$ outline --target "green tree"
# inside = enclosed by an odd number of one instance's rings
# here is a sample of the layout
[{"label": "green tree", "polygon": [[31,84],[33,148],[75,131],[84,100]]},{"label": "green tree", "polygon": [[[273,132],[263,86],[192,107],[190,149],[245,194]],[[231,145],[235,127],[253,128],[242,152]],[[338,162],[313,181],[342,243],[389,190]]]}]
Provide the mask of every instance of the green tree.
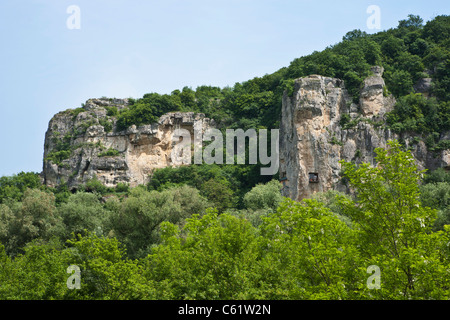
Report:
[{"label": "green tree", "polygon": [[246,208],[251,210],[266,209],[270,209],[275,211],[283,199],[281,192],[281,184],[277,180],[273,180],[265,184],[259,184],[256,186],[244,196],[244,203]]},{"label": "green tree", "polygon": [[196,98],[195,91],[190,88],[186,87],[185,86],[182,90],[182,92],[180,94],[180,99],[184,109],[187,110],[191,110],[189,111],[195,110],[196,106],[197,106],[196,102]]},{"label": "green tree", "polygon": [[346,33],[346,34],[343,38],[343,40],[352,40],[365,37],[368,35],[365,31],[361,31],[360,29],[356,29],[351,31]]},{"label": "green tree", "polygon": [[426,184],[430,183],[434,183],[445,182],[450,183],[450,172],[446,170],[443,168],[438,168],[424,175],[423,182]]},{"label": "green tree", "polygon": [[19,174],[10,176],[4,176],[0,177],[0,204],[6,199],[12,199],[16,200],[21,201],[24,193],[27,188],[38,188],[42,185],[41,180],[38,173],[30,172],[20,172]]},{"label": "green tree", "polygon": [[208,199],[213,207],[217,208],[218,212],[221,213],[228,208],[232,206],[235,202],[233,192],[229,186],[229,182],[225,180],[221,181],[211,179],[202,184],[201,189],[201,194]]},{"label": "green tree", "polygon": [[259,269],[256,275],[262,283],[262,293],[265,298],[273,299],[353,299],[359,296],[354,294],[364,286],[364,265],[360,262],[355,232],[328,209],[315,200],[305,200],[301,202],[296,202],[286,198],[276,212],[265,218],[261,230],[263,238],[261,246],[265,248],[263,257],[258,263]]},{"label": "green tree", "polygon": [[153,299],[157,298],[156,293],[152,284],[151,280],[144,278],[142,265],[140,265],[138,260],[132,260],[126,257],[126,251],[117,239],[111,238],[100,237],[94,234],[90,234],[86,236],[78,235],[75,239],[68,240],[68,244],[72,246],[70,252],[70,263],[79,266],[81,270],[82,279],[81,288],[73,291],[74,299],[113,300],[122,300]]},{"label": "green tree", "polygon": [[93,193],[105,194],[108,190],[108,188],[99,180],[98,180],[97,176],[94,176],[93,178],[88,181],[83,185],[80,188],[80,190]]},{"label": "green tree", "polygon": [[413,81],[411,75],[407,71],[401,70],[396,70],[392,73],[387,72],[386,77],[386,83],[389,90],[391,92],[397,97],[403,96],[411,92],[413,87]]},{"label": "green tree", "polygon": [[437,218],[434,224],[434,230],[444,230],[444,225],[450,225],[450,182],[438,182],[436,183],[431,183],[420,186],[420,197],[422,205],[438,210]]},{"label": "green tree", "polygon": [[0,278],[4,278],[0,287],[0,298],[11,300],[41,300],[64,299],[68,297],[69,291],[66,285],[66,281],[68,277],[66,270],[68,265],[65,254],[63,253],[61,244],[57,241],[51,241],[47,244],[36,240],[27,244],[24,249],[24,253],[17,256],[12,260],[6,257],[0,245],[0,260],[3,260],[3,267],[0,271]]},{"label": "green tree", "polygon": [[208,209],[204,216],[194,215],[188,220],[182,231],[172,224],[166,222],[161,225],[162,244],[155,248],[148,257],[146,263],[146,277],[154,281],[157,289],[163,299],[245,299],[253,296],[252,271],[258,250],[255,234],[255,230],[248,221],[226,214],[218,215],[216,210]]},{"label": "green tree", "polygon": [[143,98],[137,100],[128,108],[121,110],[117,117],[117,126],[118,130],[124,130],[133,124],[139,126],[145,124],[149,124],[157,122],[158,118],[162,115],[166,113],[180,110],[182,106],[180,98],[177,94],[171,95],[161,95],[157,93],[148,93],[143,96]]},{"label": "green tree", "polygon": [[440,106],[435,99],[431,98],[428,99],[421,94],[416,94],[412,93],[398,99],[393,111],[387,115],[387,122],[393,130],[398,132],[407,131],[421,133],[437,133],[437,137],[439,140],[439,134],[445,127],[443,124],[443,120],[440,116]]},{"label": "green tree", "polygon": [[358,168],[353,163],[341,161],[344,174],[349,180],[350,185],[355,191],[357,201],[344,200],[346,215],[350,217],[358,233],[358,242],[361,248],[360,252],[367,265],[376,265],[381,269],[383,279],[381,289],[370,294],[374,297],[385,299],[415,299],[419,298],[446,299],[449,295],[449,280],[447,268],[449,260],[443,259],[443,241],[446,235],[442,232],[430,233],[436,217],[436,211],[427,207],[423,207],[420,202],[418,182],[423,171],[417,169],[413,156],[408,152],[402,151],[401,146],[397,141],[390,141],[386,150],[377,147],[377,167],[372,167],[368,164],[363,164]]},{"label": "green tree", "polygon": [[58,210],[64,224],[64,238],[68,239],[72,233],[77,234],[85,234],[85,232],[94,232],[102,234],[104,229],[104,225],[108,218],[108,212],[104,209],[102,204],[99,200],[97,195],[91,193],[81,192],[77,192],[69,197],[68,201],[60,206]]},{"label": "green tree", "polygon": [[439,43],[447,41],[450,37],[450,15],[440,15],[429,21],[425,24],[424,29],[424,36],[430,39],[435,43]]},{"label": "green tree", "polygon": [[346,198],[350,200],[351,198],[350,196],[342,192],[335,190],[329,190],[325,192],[318,192],[312,195],[311,199],[319,202],[322,204],[332,212],[341,220],[350,226],[351,226],[351,222],[350,218],[345,216],[345,212],[342,207],[341,202],[341,198]]},{"label": "green tree", "polygon": [[116,237],[126,246],[129,256],[133,258],[141,257],[147,254],[151,247],[159,242],[159,226],[162,222],[167,221],[177,224],[182,224],[186,218],[190,217],[193,213],[200,213],[204,211],[207,205],[207,200],[201,197],[197,189],[185,185],[161,191],[148,191],[143,188],[135,188],[131,190],[128,198],[114,206],[115,210],[111,213],[107,228],[110,230],[110,235]]},{"label": "green tree", "polygon": [[419,28],[417,29],[423,28],[423,19],[419,17],[421,16],[409,14],[407,19],[399,21],[399,28]]},{"label": "green tree", "polygon": [[9,254],[14,255],[21,252],[21,249],[29,242],[36,239],[48,240],[56,234],[60,234],[62,226],[61,219],[57,213],[55,205],[55,198],[53,194],[42,191],[38,189],[27,189],[24,194],[22,203],[10,201],[7,206],[2,206],[0,213],[0,230],[3,230],[3,242]]},{"label": "green tree", "polygon": [[[421,58],[419,56],[411,54],[408,52],[402,52],[398,57],[396,62],[396,66],[398,66],[398,69],[406,71],[414,84],[419,78],[423,77],[422,76],[425,68]],[[401,79],[397,79],[393,81],[397,81]],[[403,75],[406,76],[406,74]]]},{"label": "green tree", "polygon": [[397,38],[390,34],[382,41],[381,48],[383,54],[391,61],[392,61],[402,53],[405,49],[404,43],[402,39]]}]

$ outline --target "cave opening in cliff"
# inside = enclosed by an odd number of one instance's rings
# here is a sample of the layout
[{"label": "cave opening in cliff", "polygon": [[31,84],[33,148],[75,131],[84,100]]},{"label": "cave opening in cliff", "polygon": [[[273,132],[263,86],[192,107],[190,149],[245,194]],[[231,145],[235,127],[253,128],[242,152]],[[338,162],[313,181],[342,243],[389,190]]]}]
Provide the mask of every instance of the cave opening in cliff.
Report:
[{"label": "cave opening in cliff", "polygon": [[312,183],[318,183],[319,181],[319,177],[318,173],[309,173],[309,182]]}]

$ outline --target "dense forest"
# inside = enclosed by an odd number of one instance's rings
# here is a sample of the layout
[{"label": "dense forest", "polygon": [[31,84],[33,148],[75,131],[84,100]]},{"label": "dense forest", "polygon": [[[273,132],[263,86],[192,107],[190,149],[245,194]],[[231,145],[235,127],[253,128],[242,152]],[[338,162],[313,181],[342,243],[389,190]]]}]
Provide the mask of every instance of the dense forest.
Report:
[{"label": "dense forest", "polygon": [[[0,299],[450,299],[450,172],[440,169],[430,172],[419,172],[411,155],[400,140],[390,142],[388,149],[376,149],[378,166],[342,162],[342,174],[355,194],[349,195],[334,191],[315,194],[312,198],[297,202],[281,197],[278,177],[260,176],[259,165],[195,165],[155,170],[149,184],[131,188],[124,183],[108,189],[97,180],[91,180],[73,194],[63,183],[57,188],[45,187],[38,173],[26,172],[0,178]],[[440,139],[450,128],[450,16],[439,16],[425,23],[420,17],[411,15],[395,28],[374,34],[355,30],[347,33],[339,43],[295,60],[287,67],[270,74],[224,88],[205,86],[175,90],[170,94],[149,93],[138,99],[132,99],[129,107],[120,111],[112,107],[107,112],[116,117],[119,131],[133,124],[148,124],[169,111],[199,111],[216,120],[220,128],[279,128],[282,94],[291,92],[294,79],[311,74],[319,74],[343,79],[351,95],[357,102],[363,80],[370,75],[370,66],[383,65],[387,90],[397,101],[394,110],[387,115],[386,125],[398,134],[412,134],[424,141],[430,150],[438,151],[450,148],[450,140]],[[67,268],[71,265],[79,266],[81,273],[81,289],[69,289]],[[431,94],[427,97],[414,91],[414,86],[421,78],[432,78]],[[375,290],[368,285],[369,266],[376,266],[381,272],[381,286]]]}]

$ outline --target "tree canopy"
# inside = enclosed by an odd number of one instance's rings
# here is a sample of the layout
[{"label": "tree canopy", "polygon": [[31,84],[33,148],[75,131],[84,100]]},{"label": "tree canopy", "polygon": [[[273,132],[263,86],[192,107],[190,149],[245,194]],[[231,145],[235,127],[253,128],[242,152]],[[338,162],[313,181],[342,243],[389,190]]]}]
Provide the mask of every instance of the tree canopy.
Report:
[{"label": "tree canopy", "polygon": [[[299,202],[281,197],[278,176],[260,176],[259,165],[195,165],[155,170],[149,184],[131,188],[124,183],[109,189],[95,179],[88,182],[74,194],[63,184],[57,188],[44,187],[38,173],[24,173],[0,178],[0,299],[364,299],[433,299],[446,300],[450,298],[450,173],[442,168],[429,173],[418,169],[410,152],[398,141],[390,141],[386,149],[376,148],[376,165],[341,161],[342,174],[351,192],[346,194],[332,190]],[[148,93],[120,112],[112,107],[107,110],[108,116],[117,118],[117,130],[126,130],[129,126],[152,123],[165,112],[176,111],[202,112],[216,120],[221,128],[278,128],[282,96],[292,90],[293,79],[315,73],[343,79],[351,95],[358,101],[361,84],[373,65],[382,65],[388,90],[398,100],[394,110],[387,115],[387,124],[391,130],[423,138],[430,149],[436,151],[447,150],[450,145],[441,135],[450,129],[449,80],[449,53],[450,16],[438,16],[426,23],[418,16],[410,15],[395,28],[373,34],[355,30],[348,32],[340,42],[321,51],[293,60],[290,65],[275,72],[224,88],[205,86],[175,90],[169,94]],[[66,156],[68,143],[72,136],[56,138],[57,153],[50,155],[56,162]],[[68,288],[69,266],[80,269],[81,288]],[[419,79],[432,78],[432,86],[428,97],[414,90],[414,86]]]}]

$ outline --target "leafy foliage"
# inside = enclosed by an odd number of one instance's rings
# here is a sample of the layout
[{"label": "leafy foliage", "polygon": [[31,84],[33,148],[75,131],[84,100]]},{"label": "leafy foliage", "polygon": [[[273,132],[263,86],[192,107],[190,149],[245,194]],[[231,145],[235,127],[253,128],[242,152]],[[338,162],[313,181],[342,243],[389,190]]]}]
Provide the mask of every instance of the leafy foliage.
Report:
[{"label": "leafy foliage", "polygon": [[107,227],[114,236],[126,245],[129,255],[132,257],[144,256],[149,250],[152,245],[159,242],[159,226],[162,222],[167,221],[177,224],[181,224],[185,219],[196,213],[200,213],[204,211],[207,204],[204,198],[200,196],[198,190],[188,186],[182,186],[177,188],[171,188],[160,192],[156,191],[148,191],[143,188],[136,188],[131,190],[128,198],[114,206]]},{"label": "leafy foliage", "polygon": [[98,154],[98,157],[112,157],[117,156],[121,153],[119,151],[113,148],[110,148],[105,151]]},{"label": "leafy foliage", "polygon": [[[203,112],[208,117],[215,119],[219,127],[236,128],[277,128],[280,122],[282,93],[293,95],[294,79],[315,74],[343,79],[348,90],[355,102],[359,101],[360,90],[365,78],[371,75],[370,68],[375,65],[382,66],[388,91],[394,95],[398,101],[394,111],[389,115],[389,124],[395,132],[413,131],[418,132],[442,133],[450,128],[449,111],[449,95],[450,77],[448,64],[450,60],[450,54],[447,35],[450,23],[449,16],[439,16],[426,23],[418,16],[410,15],[405,19],[400,21],[398,27],[374,34],[368,34],[360,30],[354,30],[347,33],[340,42],[323,50],[293,60],[290,65],[275,72],[224,88],[201,86],[194,89],[185,87],[181,90],[175,90],[170,94],[160,95],[156,93],[150,93],[137,100],[129,107],[118,113],[114,110],[108,110],[109,115],[117,115],[117,129],[124,130],[132,124],[139,125],[155,122],[162,114],[172,111],[184,111]],[[414,86],[420,78],[432,78],[431,100],[414,93]],[[438,145],[434,138],[429,141],[429,147],[441,150],[449,145]]]},{"label": "leafy foliage", "polygon": [[[436,210],[429,207],[448,208],[448,186],[443,172],[430,173],[427,184],[418,187],[422,172],[418,170],[410,153],[403,150],[397,141],[391,141],[387,150],[377,149],[377,166],[342,162],[344,173],[355,192],[355,198],[335,191],[315,195],[314,199],[307,199],[300,202],[284,199],[279,203],[277,180],[254,187],[243,200],[251,209],[247,211],[218,213],[217,209],[209,208],[196,189],[187,185],[149,191],[142,186],[129,190],[129,197],[124,199],[112,196],[102,205],[97,194],[80,192],[70,196],[67,202],[56,209],[53,194],[34,189],[26,191],[22,203],[9,200],[0,205],[0,241],[7,246],[0,245],[0,298],[5,299],[387,299],[448,299],[450,295],[449,270],[450,252],[448,248],[450,229],[445,220],[436,230]],[[81,273],[81,288],[73,291],[66,287],[67,267],[73,264],[79,266]],[[369,289],[367,268],[374,265],[381,269],[381,288]],[[259,222],[252,221],[256,212]]]},{"label": "leafy foliage", "polygon": [[[235,206],[239,208],[244,208],[243,199],[244,195],[253,187],[257,184],[266,182],[272,178],[269,176],[262,176],[258,173],[260,169],[259,165],[209,165],[204,164],[202,165],[195,165],[176,167],[168,167],[155,170],[148,185],[149,190],[162,190],[167,187],[186,184],[198,189],[208,200],[216,205],[220,212],[231,206]],[[226,199],[223,195],[231,195]]]},{"label": "leafy foliage", "polygon": [[277,180],[273,180],[265,184],[259,184],[256,186],[244,196],[244,203],[247,209],[257,210],[260,209],[269,209],[276,210],[281,202],[282,198],[280,191],[281,185]]},{"label": "leafy foliage", "polygon": [[16,202],[11,200],[6,204],[2,204],[0,208],[0,240],[5,246],[6,252],[12,255],[20,253],[22,248],[29,242],[37,238],[48,240],[53,236],[59,234],[62,226],[61,221],[57,215],[56,212],[54,195],[37,189],[27,189],[24,193],[22,202]]},{"label": "leafy foliage", "polygon": [[92,193],[78,192],[69,197],[68,201],[58,208],[59,214],[65,226],[64,231],[64,239],[68,239],[72,233],[77,234],[82,234],[86,232],[95,232],[102,234],[102,229],[108,216],[108,212],[106,211],[96,195]]},{"label": "leafy foliage", "polygon": [[[334,192],[319,193],[301,202],[281,198],[278,181],[259,175],[259,165],[196,165],[155,170],[148,186],[130,187],[123,183],[112,190],[94,178],[72,195],[64,184],[56,189],[42,187],[38,173],[24,173],[0,179],[0,299],[450,299],[450,258],[449,173],[439,169],[424,176],[417,168],[411,155],[394,140],[386,150],[377,149],[377,166],[342,162],[343,174],[355,196]],[[54,152],[46,158],[59,165],[74,151],[70,146],[77,134],[91,126],[101,124],[107,130],[126,130],[129,126],[155,122],[160,115],[172,111],[202,112],[217,121],[222,128],[278,128],[282,96],[293,94],[295,78],[315,73],[342,79],[356,102],[359,98],[360,88],[372,65],[384,66],[387,89],[398,99],[395,108],[388,116],[388,125],[397,133],[413,132],[425,139],[429,148],[436,150],[449,149],[448,140],[440,139],[443,132],[450,129],[449,94],[449,16],[439,16],[425,24],[420,17],[411,15],[396,28],[370,35],[359,30],[348,32],[340,43],[298,59],[276,72],[225,88],[206,86],[176,90],[167,95],[147,94],[119,112],[116,107],[107,107],[107,118],[88,117],[75,132],[54,135]],[[81,290],[68,290],[66,268],[73,263],[81,268]],[[377,265],[381,271],[381,289],[368,289],[367,266]],[[432,77],[431,98],[414,92],[414,84],[422,77]],[[361,119],[343,115],[340,123],[344,129],[354,128]],[[84,109],[69,110],[75,122]]]},{"label": "leafy foliage", "polygon": [[23,197],[25,191],[29,188],[33,189],[41,187],[41,181],[38,173],[30,172],[20,172],[19,174],[11,176],[4,176],[0,177],[0,203],[4,202],[7,199],[11,199],[21,201]]},{"label": "leafy foliage", "polygon": [[117,117],[117,126],[118,130],[124,130],[133,124],[138,126],[144,124],[150,124],[156,122],[160,116],[168,112],[175,111],[179,111],[181,107],[181,98],[175,95],[160,95],[156,93],[152,93],[148,94],[145,94],[142,99],[137,100],[128,108],[120,111]]},{"label": "leafy foliage", "polygon": [[411,94],[401,97],[398,101],[393,111],[388,114],[387,121],[393,130],[397,132],[408,132],[427,133],[432,138],[427,140],[428,147],[435,148],[440,136],[440,133],[450,129],[450,115],[448,103],[438,103],[436,99],[432,98],[426,98],[421,94]]},{"label": "leafy foliage", "polygon": [[448,277],[446,267],[448,260],[442,260],[441,250],[446,251],[443,247],[446,235],[441,232],[431,233],[431,229],[436,218],[436,210],[421,206],[418,183],[421,172],[417,170],[414,159],[409,152],[402,151],[399,143],[395,141],[390,141],[388,150],[376,149],[378,166],[374,168],[365,163],[357,169],[353,163],[342,162],[344,173],[348,178],[351,185],[356,191],[357,202],[348,201],[344,204],[347,216],[351,217],[358,235],[358,242],[361,247],[361,254],[369,261],[383,270],[383,287],[374,293],[377,298],[386,299],[398,298],[413,299],[428,297],[435,299],[446,299],[449,293],[447,289],[443,290],[437,290],[437,286],[448,288]]}]

